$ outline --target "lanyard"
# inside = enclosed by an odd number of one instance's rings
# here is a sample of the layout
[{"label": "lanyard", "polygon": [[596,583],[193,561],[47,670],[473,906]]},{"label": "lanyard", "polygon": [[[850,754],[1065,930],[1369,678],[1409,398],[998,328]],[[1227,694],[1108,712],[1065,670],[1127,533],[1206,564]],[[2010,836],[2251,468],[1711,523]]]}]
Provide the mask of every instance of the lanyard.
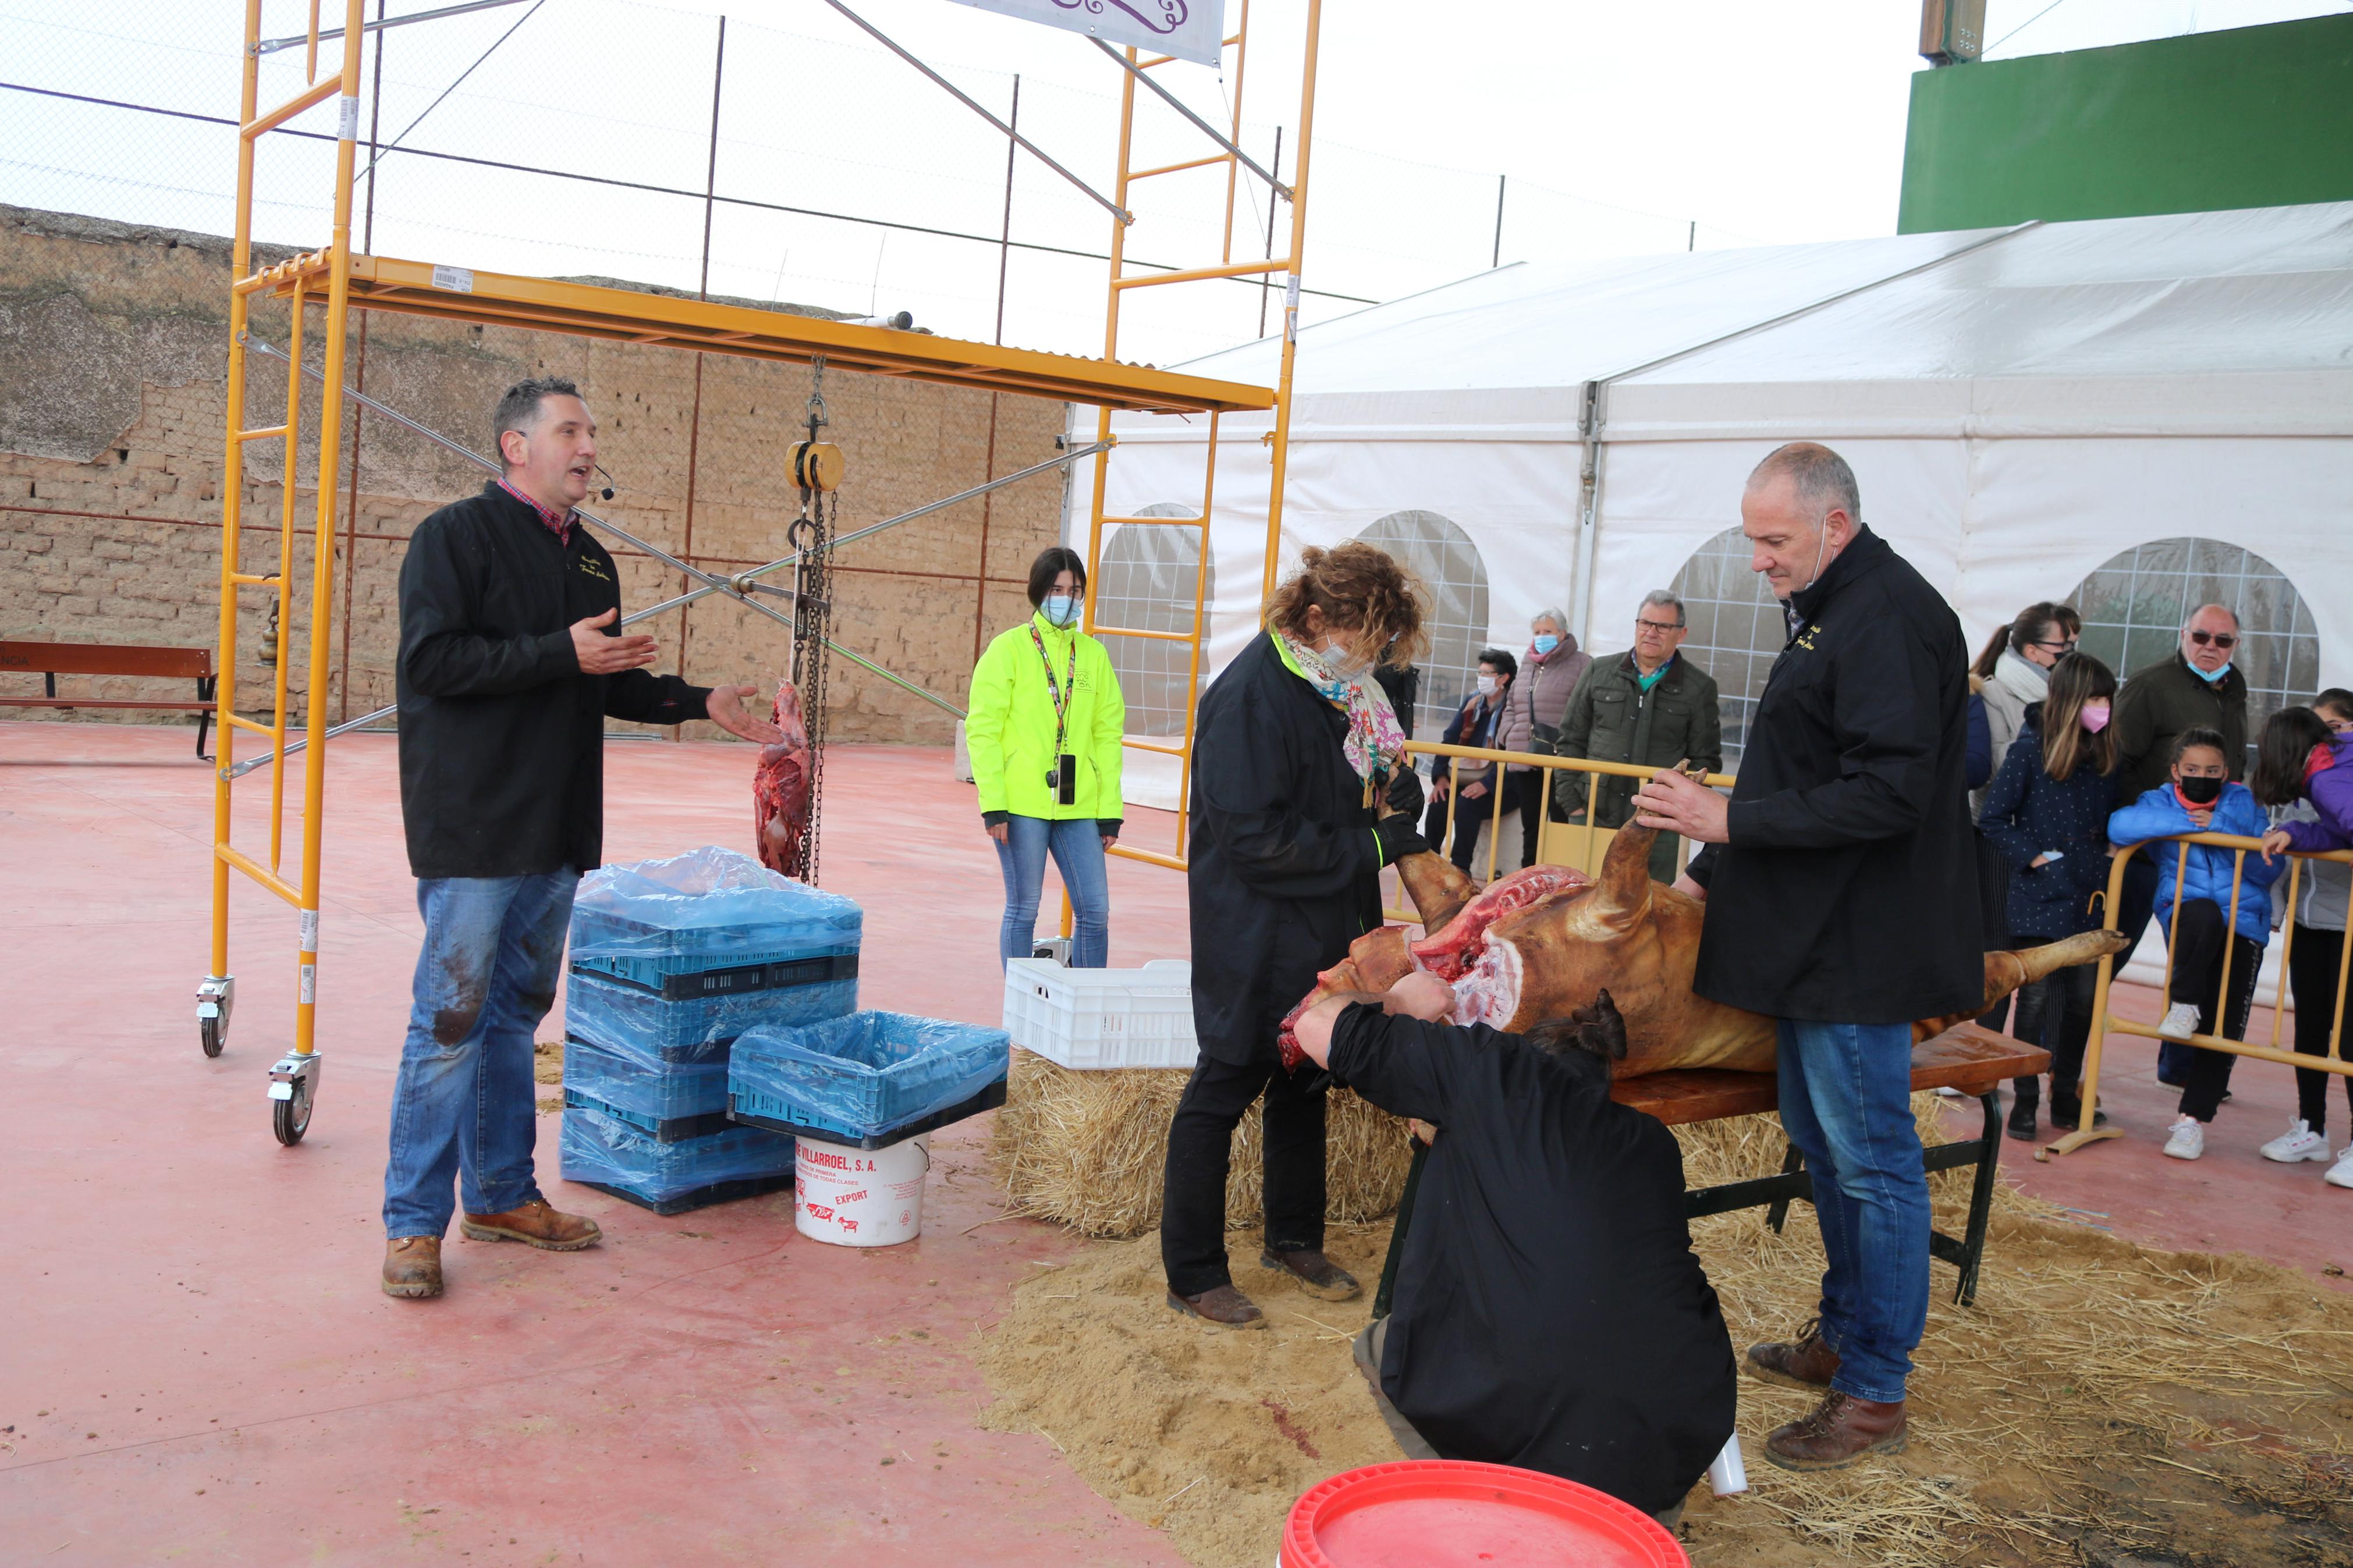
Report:
[{"label": "lanyard", "polygon": [[1070,658],[1063,684],[1058,686],[1052,673],[1050,657],[1036,626],[1032,624],[1029,629],[1033,644],[1039,655],[1057,721],[1054,752],[1059,756],[1064,742],[1068,712],[1074,700],[1077,633],[1072,634]]}]

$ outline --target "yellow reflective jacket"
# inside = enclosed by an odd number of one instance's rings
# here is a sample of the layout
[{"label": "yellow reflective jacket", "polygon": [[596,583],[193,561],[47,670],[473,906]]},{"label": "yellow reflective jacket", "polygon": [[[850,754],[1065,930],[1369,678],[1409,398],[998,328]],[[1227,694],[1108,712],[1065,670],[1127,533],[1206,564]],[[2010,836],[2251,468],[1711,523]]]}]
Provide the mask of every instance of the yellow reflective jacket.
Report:
[{"label": "yellow reflective jacket", "polygon": [[[992,640],[973,671],[969,693],[966,740],[981,811],[1054,820],[1085,818],[1117,824],[1124,816],[1121,787],[1124,705],[1118,678],[1102,644],[1081,631],[1057,629],[1039,614]],[[1045,780],[1055,761],[1056,716],[1043,662],[1030,635],[1033,626],[1042,640],[1058,684],[1071,668],[1072,640],[1077,642],[1075,690],[1069,694],[1062,750],[1079,759],[1073,800],[1065,805]]]}]

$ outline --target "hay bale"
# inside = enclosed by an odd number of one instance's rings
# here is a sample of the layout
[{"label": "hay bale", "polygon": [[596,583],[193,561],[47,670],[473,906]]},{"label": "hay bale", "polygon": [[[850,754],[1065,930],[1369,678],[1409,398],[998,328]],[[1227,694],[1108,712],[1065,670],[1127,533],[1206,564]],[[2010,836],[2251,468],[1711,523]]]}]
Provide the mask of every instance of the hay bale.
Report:
[{"label": "hay bale", "polygon": [[[1160,1219],[1167,1129],[1189,1073],[1183,1069],[1072,1070],[1016,1047],[1004,1106],[997,1114],[990,1153],[1016,1213],[1061,1222],[1090,1237],[1130,1238],[1157,1226]],[[1330,1090],[1327,1116],[1327,1215],[1337,1223],[1362,1223],[1394,1212],[1410,1160],[1404,1123],[1342,1089]],[[1246,1114],[1235,1135],[1227,1205],[1228,1228],[1243,1230],[1261,1224],[1262,1179],[1260,1117]]]}]

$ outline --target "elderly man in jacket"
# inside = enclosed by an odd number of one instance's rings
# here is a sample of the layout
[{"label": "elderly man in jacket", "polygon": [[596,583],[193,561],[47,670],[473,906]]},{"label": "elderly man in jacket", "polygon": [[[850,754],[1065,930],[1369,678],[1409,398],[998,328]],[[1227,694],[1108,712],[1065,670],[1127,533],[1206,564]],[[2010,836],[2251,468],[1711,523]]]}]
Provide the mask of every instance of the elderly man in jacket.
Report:
[{"label": "elderly man in jacket", "polygon": [[[1683,603],[1663,588],[1647,595],[1637,610],[1634,647],[1619,658],[1596,661],[1577,687],[1562,726],[1557,754],[1664,768],[1685,766],[1713,773],[1722,767],[1721,716],[1715,680],[1678,654],[1688,630]],[[1555,801],[1564,820],[1577,821],[1587,807],[1589,793],[1599,797],[1593,807],[1598,826],[1614,830],[1623,826],[1631,809],[1636,780],[1564,770],[1554,775]],[[1674,833],[1661,833],[1651,848],[1651,875],[1659,881],[1673,881],[1680,843]]]},{"label": "elderly man in jacket", "polygon": [[1972,1011],[1983,996],[1982,932],[1965,788],[1968,654],[1955,613],[1910,565],[1862,523],[1852,470],[1829,447],[1797,442],[1771,453],[1752,474],[1740,507],[1754,564],[1783,601],[1789,638],[1770,669],[1730,800],[1671,770],[1655,773],[1636,796],[1636,821],[1708,845],[1687,875],[1708,900],[1693,988],[1705,998],[1778,1018],[1778,1107],[1786,1131],[1811,1171],[1827,1264],[1817,1325],[1793,1342],[1752,1345],[1745,1360],[1752,1376],[1823,1394],[1815,1410],[1767,1436],[1767,1458],[1790,1469],[1831,1468],[1904,1446],[1905,1380],[1926,1319],[1931,1211],[1921,1148],[1910,1107],[1911,1020]]},{"label": "elderly man in jacket", "polygon": [[775,726],[744,711],[754,686],[701,688],[643,669],[657,655],[653,637],[619,632],[620,592],[613,560],[575,514],[596,466],[596,423],[572,381],[542,377],[511,386],[492,416],[502,477],[423,520],[411,537],[399,580],[398,747],[406,846],[425,927],[409,1024],[393,1095],[384,1216],[388,1241],[381,1288],[397,1299],[434,1298],[442,1291],[441,1242],[453,1211],[453,1179],[462,1186],[465,1236],[569,1252],[595,1244],[596,1222],[554,1210],[534,1182],[533,1033],[552,1005],[576,881],[601,860],[603,724],[607,716],[655,724],[707,718],[743,738],[765,742],[781,738]]}]

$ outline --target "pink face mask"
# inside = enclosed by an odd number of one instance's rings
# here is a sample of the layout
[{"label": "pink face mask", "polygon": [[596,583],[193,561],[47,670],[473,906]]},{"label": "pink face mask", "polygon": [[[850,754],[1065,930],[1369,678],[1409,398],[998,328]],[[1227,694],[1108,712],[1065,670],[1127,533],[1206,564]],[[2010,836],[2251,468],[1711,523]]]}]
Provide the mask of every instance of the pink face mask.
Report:
[{"label": "pink face mask", "polygon": [[2104,730],[2110,721],[2111,705],[2106,701],[2085,702],[2080,710],[2080,721],[2084,729],[2091,732],[2096,733]]}]

